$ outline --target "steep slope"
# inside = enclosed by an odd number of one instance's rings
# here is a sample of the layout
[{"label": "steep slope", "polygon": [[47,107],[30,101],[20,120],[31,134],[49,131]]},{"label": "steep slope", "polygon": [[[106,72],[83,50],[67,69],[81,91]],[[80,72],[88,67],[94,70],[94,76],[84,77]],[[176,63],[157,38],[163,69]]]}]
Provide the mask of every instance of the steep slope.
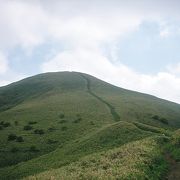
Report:
[{"label": "steep slope", "polygon": [[[0,150],[0,174],[7,178],[12,179],[15,177],[21,177],[47,170],[52,167],[56,168],[76,160],[80,157],[96,152],[109,149],[120,146],[126,143],[159,133],[166,134],[166,130],[177,129],[180,125],[180,105],[151,96],[119,88],[102,81],[92,76],[86,74],[75,72],[60,72],[56,73],[47,73],[28,78],[18,82],[0,88],[0,141],[1,145]],[[72,151],[67,150],[72,148]]]}]

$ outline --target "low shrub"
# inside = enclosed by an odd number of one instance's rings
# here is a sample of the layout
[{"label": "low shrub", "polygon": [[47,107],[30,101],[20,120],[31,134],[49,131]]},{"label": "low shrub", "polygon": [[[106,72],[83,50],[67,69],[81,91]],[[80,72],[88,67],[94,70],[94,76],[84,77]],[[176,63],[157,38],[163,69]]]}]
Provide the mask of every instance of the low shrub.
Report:
[{"label": "low shrub", "polygon": [[165,118],[160,118],[159,121],[165,124],[169,124],[167,119]]},{"label": "low shrub", "polygon": [[62,112],[59,116],[59,118],[63,119],[65,116]]},{"label": "low shrub", "polygon": [[67,128],[68,127],[64,126],[60,129],[63,131],[67,130]]},{"label": "low shrub", "polygon": [[95,125],[93,121],[90,121],[90,125]]},{"label": "low shrub", "polygon": [[11,141],[16,140],[17,136],[14,134],[9,134],[8,137],[8,141]]},{"label": "low shrub", "polygon": [[157,120],[164,124],[169,124],[167,119],[165,118],[160,117],[157,115],[155,115],[151,117],[155,120]]},{"label": "low shrub", "polygon": [[12,153],[15,153],[19,151],[20,150],[16,147],[13,147],[11,150]]},{"label": "low shrub", "polygon": [[38,152],[39,150],[35,147],[37,146],[32,145],[31,147],[30,145],[29,151],[32,152]]},{"label": "low shrub", "polygon": [[17,143],[18,142],[24,142],[24,141],[23,137],[19,136],[16,138]]},{"label": "low shrub", "polygon": [[14,124],[16,126],[19,124],[18,121],[15,121]]},{"label": "low shrub", "polygon": [[67,121],[63,119],[64,120],[59,121],[59,123],[62,123],[60,124],[65,123],[67,122]]},{"label": "low shrub", "polygon": [[28,125],[26,125],[26,127],[25,125],[23,129],[26,130],[32,130],[34,128],[32,126]]},{"label": "low shrub", "polygon": [[6,127],[5,128],[10,126],[11,124],[8,122],[1,121],[0,124],[2,127]]},{"label": "low shrub", "polygon": [[154,118],[152,119],[159,120],[159,116],[157,115],[155,115],[151,117]]},{"label": "low shrub", "polygon": [[29,121],[28,124],[30,125],[37,124],[37,122],[35,121]]},{"label": "low shrub", "polygon": [[35,132],[33,133],[41,135],[45,133],[43,129],[37,129],[33,131]]},{"label": "low shrub", "polygon": [[72,122],[74,123],[79,123],[82,119],[83,118],[79,117]]},{"label": "low shrub", "polygon": [[51,128],[48,128],[48,131],[52,132],[56,130],[57,129],[53,127],[49,127]]},{"label": "low shrub", "polygon": [[4,123],[4,121],[2,121],[1,120],[0,125],[3,125]]}]

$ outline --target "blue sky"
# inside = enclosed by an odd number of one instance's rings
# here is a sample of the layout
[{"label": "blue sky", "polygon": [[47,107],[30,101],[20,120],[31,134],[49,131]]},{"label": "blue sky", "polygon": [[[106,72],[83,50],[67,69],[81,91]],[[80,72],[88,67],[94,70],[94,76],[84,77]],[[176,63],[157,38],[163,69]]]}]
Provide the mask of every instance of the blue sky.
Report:
[{"label": "blue sky", "polygon": [[155,95],[159,97],[180,103],[180,15],[179,11],[180,7],[180,2],[177,0],[154,0],[150,1],[146,0],[129,0],[125,1],[113,0],[109,1],[95,0],[90,1],[82,0],[72,1],[74,0],[55,0],[51,1],[47,0],[34,0],[30,1],[16,0],[0,1],[0,87],[26,77],[44,72],[55,71],[79,71],[91,74],[104,80],[121,87]]}]

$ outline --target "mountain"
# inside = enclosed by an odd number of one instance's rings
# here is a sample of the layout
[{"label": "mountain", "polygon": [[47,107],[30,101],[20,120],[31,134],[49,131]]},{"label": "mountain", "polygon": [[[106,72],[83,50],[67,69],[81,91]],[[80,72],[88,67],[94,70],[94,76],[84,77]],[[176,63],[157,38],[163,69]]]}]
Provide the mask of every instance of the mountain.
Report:
[{"label": "mountain", "polygon": [[[43,179],[54,177],[58,179],[66,177],[71,180],[73,176],[79,179],[87,179],[91,177],[100,177],[105,178],[106,168],[104,169],[97,163],[96,158],[103,162],[113,155],[118,153],[126,159],[127,155],[139,157],[138,150],[144,154],[150,154],[153,156],[148,158],[148,163],[152,163],[152,158],[161,157],[160,149],[161,145],[159,142],[169,138],[170,139],[174,131],[180,128],[180,105],[149,95],[131,91],[111,85],[92,76],[83,73],[75,72],[58,72],[56,73],[47,73],[33,76],[0,88],[0,141],[1,145],[0,150],[0,174],[1,179],[19,179],[23,177],[30,179],[36,178]],[[115,171],[118,167],[122,170],[125,166],[126,178],[133,176],[135,171],[141,178],[146,176],[150,170],[149,176],[154,172],[154,167],[149,170],[145,165],[144,155],[141,163],[144,169],[138,173],[139,168],[135,167],[133,172],[129,172],[128,169],[133,169],[126,164],[120,166],[104,163],[113,170],[112,176],[106,176],[110,178],[121,177]],[[93,163],[86,165],[81,165],[85,161],[87,164],[93,160],[100,172],[93,172]],[[156,163],[157,172],[166,169],[163,157],[161,161],[164,168],[158,169]],[[133,165],[135,159],[128,159]],[[72,175],[67,175],[73,167]],[[130,155],[126,152],[130,149]],[[142,148],[138,145],[142,143]],[[113,158],[112,162],[117,161]]]}]

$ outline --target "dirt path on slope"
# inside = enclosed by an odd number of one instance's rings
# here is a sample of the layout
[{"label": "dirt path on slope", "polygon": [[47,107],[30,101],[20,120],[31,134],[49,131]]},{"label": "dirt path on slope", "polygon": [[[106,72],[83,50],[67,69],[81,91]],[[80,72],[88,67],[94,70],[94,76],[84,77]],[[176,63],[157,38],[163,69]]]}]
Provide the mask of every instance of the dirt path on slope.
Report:
[{"label": "dirt path on slope", "polygon": [[115,121],[119,121],[120,119],[120,117],[118,113],[116,112],[115,107],[114,107],[109,103],[94,93],[91,89],[91,82],[90,81],[85,75],[81,74],[80,74],[82,78],[86,81],[87,85],[87,87],[88,93],[103,103],[109,108],[110,112],[111,113],[113,118]]},{"label": "dirt path on slope", "polygon": [[165,157],[170,166],[170,168],[166,179],[169,180],[180,180],[180,162],[176,162],[170,155],[171,154],[166,153]]}]

